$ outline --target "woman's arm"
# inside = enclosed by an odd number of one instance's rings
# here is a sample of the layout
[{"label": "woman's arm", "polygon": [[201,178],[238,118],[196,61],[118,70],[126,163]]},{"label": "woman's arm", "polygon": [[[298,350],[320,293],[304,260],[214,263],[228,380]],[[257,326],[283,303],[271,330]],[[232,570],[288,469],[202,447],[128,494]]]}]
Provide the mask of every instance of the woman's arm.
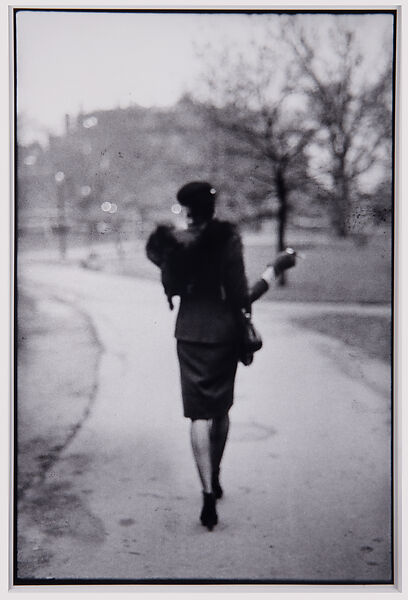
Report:
[{"label": "woman's arm", "polygon": [[283,271],[294,266],[296,262],[296,253],[291,249],[287,249],[286,251],[279,253],[274,262],[268,265],[266,269],[259,280],[257,280],[250,290],[249,297],[251,304],[267,292],[273,280],[277,278]]},{"label": "woman's arm", "polygon": [[249,294],[249,299],[251,304],[257,300],[263,295],[267,292],[270,286],[269,282],[264,279],[265,278],[260,278],[260,279],[256,281],[254,285],[251,288]]},{"label": "woman's arm", "polygon": [[244,309],[249,312],[250,310],[250,303],[248,287],[248,283],[245,271],[241,238],[238,233],[235,233],[228,243],[225,253],[222,269],[222,280],[227,302],[237,311]]}]

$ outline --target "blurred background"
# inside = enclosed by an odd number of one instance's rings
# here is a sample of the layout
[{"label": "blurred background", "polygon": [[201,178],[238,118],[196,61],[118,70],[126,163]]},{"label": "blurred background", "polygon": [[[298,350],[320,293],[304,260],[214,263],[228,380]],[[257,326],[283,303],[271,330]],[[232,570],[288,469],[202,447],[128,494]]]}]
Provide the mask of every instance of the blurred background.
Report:
[{"label": "blurred background", "polygon": [[17,13],[17,238],[19,252],[41,249],[49,256],[65,260],[81,257],[84,265],[147,276],[152,273],[137,242],[144,239],[157,221],[179,219],[175,198],[176,190],[187,180],[209,179],[219,192],[218,216],[235,220],[247,235],[249,276],[256,276],[262,263],[278,250],[289,244],[308,251],[308,260],[276,291],[275,298],[336,301],[389,302],[390,290],[393,190],[393,16],[389,14],[302,14],[108,13],[22,11]]}]

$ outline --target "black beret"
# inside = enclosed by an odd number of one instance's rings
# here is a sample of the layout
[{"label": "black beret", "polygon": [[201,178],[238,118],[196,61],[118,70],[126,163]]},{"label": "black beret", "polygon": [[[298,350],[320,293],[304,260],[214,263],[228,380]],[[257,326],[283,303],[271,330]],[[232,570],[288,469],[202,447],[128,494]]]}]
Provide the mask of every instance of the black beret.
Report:
[{"label": "black beret", "polygon": [[208,182],[196,181],[185,184],[177,193],[177,200],[181,205],[190,207],[197,206],[214,205],[216,190]]}]

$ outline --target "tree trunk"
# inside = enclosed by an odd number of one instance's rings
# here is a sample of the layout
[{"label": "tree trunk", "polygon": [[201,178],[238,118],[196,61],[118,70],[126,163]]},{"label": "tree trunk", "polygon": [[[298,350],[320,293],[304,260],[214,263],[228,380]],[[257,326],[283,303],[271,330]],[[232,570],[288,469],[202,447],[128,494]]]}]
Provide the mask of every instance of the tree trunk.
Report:
[{"label": "tree trunk", "polygon": [[345,238],[348,234],[348,227],[347,229],[349,214],[349,191],[347,177],[345,170],[344,161],[340,161],[334,180],[335,188],[333,197],[332,216],[331,220],[334,231],[337,237]]},{"label": "tree trunk", "polygon": [[340,189],[336,189],[334,193],[331,222],[335,235],[340,238],[345,238],[348,234],[347,224],[348,220],[348,198],[343,195],[342,190],[342,186],[340,186]]},{"label": "tree trunk", "polygon": [[[284,250],[286,246],[285,238],[286,234],[287,216],[288,209],[287,200],[287,189],[283,174],[281,169],[278,169],[276,176],[276,189],[279,205],[277,215],[278,225],[277,246],[277,251],[280,252]],[[283,272],[278,278],[278,285],[283,287],[286,283],[286,278]]]}]

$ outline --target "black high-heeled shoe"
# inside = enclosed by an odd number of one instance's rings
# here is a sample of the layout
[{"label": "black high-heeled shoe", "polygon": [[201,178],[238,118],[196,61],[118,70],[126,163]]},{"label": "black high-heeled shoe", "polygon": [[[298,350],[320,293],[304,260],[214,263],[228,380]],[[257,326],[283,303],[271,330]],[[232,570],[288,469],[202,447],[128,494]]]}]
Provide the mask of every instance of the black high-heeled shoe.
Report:
[{"label": "black high-heeled shoe", "polygon": [[216,499],[220,499],[223,495],[223,490],[220,484],[219,479],[219,468],[218,470],[213,472],[212,475],[212,490],[214,495]]},{"label": "black high-heeled shoe", "polygon": [[200,516],[200,518],[202,525],[207,527],[210,532],[218,522],[218,517],[216,511],[216,499],[213,493],[209,493],[203,492],[203,507]]}]

